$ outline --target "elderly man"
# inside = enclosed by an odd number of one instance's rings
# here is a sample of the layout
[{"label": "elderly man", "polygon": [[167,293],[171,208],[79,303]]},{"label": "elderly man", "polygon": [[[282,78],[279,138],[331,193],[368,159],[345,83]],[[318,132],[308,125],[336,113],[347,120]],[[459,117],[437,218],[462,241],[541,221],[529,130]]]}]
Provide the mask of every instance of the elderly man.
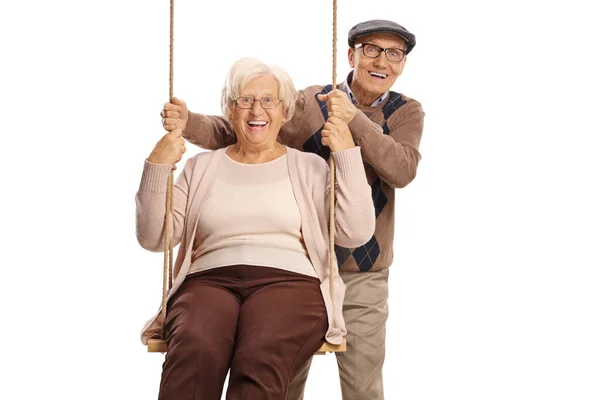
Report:
[{"label": "elderly man", "polygon": [[[347,351],[337,355],[343,400],[373,400],[384,399],[382,371],[385,355],[386,322],[388,315],[388,277],[393,255],[395,188],[403,188],[415,178],[420,156],[418,149],[423,129],[424,112],[419,102],[390,89],[403,70],[408,56],[416,44],[414,35],[397,23],[384,20],[371,20],[354,25],[348,33],[348,61],[352,70],[345,81],[337,85],[336,90],[329,86],[311,86],[299,92],[294,117],[281,128],[280,141],[288,146],[321,155],[324,159],[329,159],[330,149],[322,144],[324,124],[331,118],[338,118],[347,123],[356,144],[360,147],[372,193],[376,216],[376,233],[366,245],[351,249],[336,246],[336,254],[340,268],[340,274],[347,287],[343,311],[348,331],[347,340]],[[162,114],[166,130],[183,129],[183,138],[204,148],[215,149],[232,144],[235,140],[235,135],[228,121],[221,117],[209,116],[188,112],[185,102],[176,99],[165,105]],[[303,398],[304,387],[311,361],[290,382],[288,400],[299,400]]]}]

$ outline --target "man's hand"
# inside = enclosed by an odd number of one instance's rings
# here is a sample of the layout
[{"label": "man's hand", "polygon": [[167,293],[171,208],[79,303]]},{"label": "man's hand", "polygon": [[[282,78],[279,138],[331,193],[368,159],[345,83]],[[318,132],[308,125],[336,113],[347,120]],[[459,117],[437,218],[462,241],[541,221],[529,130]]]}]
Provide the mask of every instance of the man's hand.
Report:
[{"label": "man's hand", "polygon": [[352,121],[358,109],[354,106],[345,92],[338,89],[334,89],[329,93],[317,96],[320,101],[324,101],[327,103],[328,115],[330,117],[336,117],[348,124]]},{"label": "man's hand", "polygon": [[171,102],[164,104],[163,110],[161,114],[163,126],[166,130],[170,132],[178,129],[183,132],[186,127],[188,119],[188,111],[187,106],[185,102],[174,97]]}]

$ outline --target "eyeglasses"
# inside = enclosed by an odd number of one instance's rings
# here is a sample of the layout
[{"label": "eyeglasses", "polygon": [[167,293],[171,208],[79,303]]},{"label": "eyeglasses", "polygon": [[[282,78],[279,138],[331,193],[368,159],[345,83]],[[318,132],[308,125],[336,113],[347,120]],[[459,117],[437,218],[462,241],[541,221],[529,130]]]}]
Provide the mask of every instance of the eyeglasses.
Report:
[{"label": "eyeglasses", "polygon": [[381,52],[384,51],[387,59],[392,62],[401,62],[405,56],[406,50],[398,48],[383,48],[374,44],[368,43],[364,43],[355,45],[355,49],[362,48],[362,52],[366,57],[371,58],[378,58]]},{"label": "eyeglasses", "polygon": [[259,101],[263,109],[273,109],[277,107],[281,101],[281,100],[274,97],[268,96],[257,99],[253,97],[246,96],[242,96],[234,100],[237,107],[241,109],[251,109],[256,101]]}]

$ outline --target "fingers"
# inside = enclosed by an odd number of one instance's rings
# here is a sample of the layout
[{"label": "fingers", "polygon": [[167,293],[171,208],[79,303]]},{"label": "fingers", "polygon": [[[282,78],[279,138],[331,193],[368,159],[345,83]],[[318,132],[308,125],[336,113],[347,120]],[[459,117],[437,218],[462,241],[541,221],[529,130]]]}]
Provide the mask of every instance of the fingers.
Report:
[{"label": "fingers", "polygon": [[164,112],[173,111],[180,112],[182,111],[182,107],[179,105],[178,105],[171,103],[164,103],[163,110]]},{"label": "fingers", "polygon": [[179,111],[167,111],[163,110],[160,114],[162,118],[171,118],[176,119],[180,118],[180,114],[181,115]]},{"label": "fingers", "polygon": [[177,129],[184,130],[186,125],[188,114],[187,107],[183,101],[176,98],[173,98],[172,102],[164,103],[163,109],[160,113],[162,120],[162,124],[165,130],[170,131]]},{"label": "fingers", "polygon": [[342,98],[347,97],[347,95],[344,91],[337,89],[335,89],[325,94],[320,94],[317,96],[318,100],[327,102],[333,99],[338,98]]},{"label": "fingers", "polygon": [[164,129],[169,132],[174,130],[177,129],[177,125],[173,124],[163,124]]},{"label": "fingers", "polygon": [[185,142],[183,138],[178,138],[177,140],[179,143],[179,153],[177,158],[177,162],[181,161],[182,158],[184,153],[186,152]]},{"label": "fingers", "polygon": [[325,146],[331,147],[332,142],[335,141],[336,135],[337,137],[336,129],[331,123],[327,122],[326,122],[321,133],[322,136],[321,143]]},{"label": "fingers", "polygon": [[156,164],[168,164],[173,165],[180,161],[184,153],[186,152],[185,141],[181,135],[181,130],[174,130],[174,131],[166,133],[157,143],[148,159],[149,162]]},{"label": "fingers", "polygon": [[185,142],[183,138],[179,137],[173,141],[172,148],[171,152],[172,150],[171,156],[175,162],[176,163],[180,161],[182,159],[183,155],[186,151]]},{"label": "fingers", "polygon": [[328,93],[328,95],[329,99],[338,98],[347,98],[347,94],[343,91],[338,89],[335,89]]},{"label": "fingers", "polygon": [[349,101],[349,98],[348,101],[346,97],[346,99],[338,97],[333,97],[335,98],[330,98],[327,102],[328,107],[336,106],[339,107],[347,105]]},{"label": "fingers", "polygon": [[178,121],[179,122],[177,119],[169,118],[163,118],[162,122],[163,124],[164,129],[170,132],[171,131],[178,129],[180,129],[178,125]]},{"label": "fingers", "polygon": [[170,125],[176,125],[178,121],[178,119],[176,118],[163,118],[163,126]]},{"label": "fingers", "polygon": [[[328,135],[323,135],[321,141],[322,145],[330,147],[332,142],[332,137]],[[324,134],[324,131],[323,132]]]},{"label": "fingers", "polygon": [[327,101],[328,112],[329,111],[333,110],[338,111],[347,112],[351,110],[354,106],[350,101],[348,98],[333,98]]},{"label": "fingers", "polygon": [[344,121],[339,118],[330,116],[330,117],[324,125],[323,128],[322,132],[322,136],[327,136],[334,135],[340,133],[341,129],[343,129],[346,124]]},{"label": "fingers", "polygon": [[[328,115],[337,117],[343,120],[348,123],[353,119],[356,113],[356,108],[345,93],[338,90],[335,95],[327,100],[327,105]],[[342,93],[344,95],[339,97],[338,93]]]},{"label": "fingers", "polygon": [[329,115],[329,117],[327,121],[324,126],[324,129],[328,129],[330,130],[346,125],[346,122],[341,118],[337,116]]},{"label": "fingers", "polygon": [[161,117],[166,118],[182,118],[183,115],[187,113],[187,108],[186,103],[178,99],[174,98],[173,103],[169,102],[168,103],[164,103],[163,108],[161,112]]}]

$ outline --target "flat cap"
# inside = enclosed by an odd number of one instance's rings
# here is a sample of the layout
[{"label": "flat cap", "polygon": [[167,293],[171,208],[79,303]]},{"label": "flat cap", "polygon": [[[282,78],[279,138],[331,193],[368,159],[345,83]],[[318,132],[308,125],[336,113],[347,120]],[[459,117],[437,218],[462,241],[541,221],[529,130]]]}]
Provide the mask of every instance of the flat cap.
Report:
[{"label": "flat cap", "polygon": [[348,43],[350,47],[354,47],[355,42],[358,37],[370,34],[379,33],[391,33],[403,39],[407,44],[407,49],[406,54],[410,53],[416,44],[415,35],[411,33],[404,27],[392,21],[384,20],[371,20],[359,23],[350,29],[348,33]]}]

